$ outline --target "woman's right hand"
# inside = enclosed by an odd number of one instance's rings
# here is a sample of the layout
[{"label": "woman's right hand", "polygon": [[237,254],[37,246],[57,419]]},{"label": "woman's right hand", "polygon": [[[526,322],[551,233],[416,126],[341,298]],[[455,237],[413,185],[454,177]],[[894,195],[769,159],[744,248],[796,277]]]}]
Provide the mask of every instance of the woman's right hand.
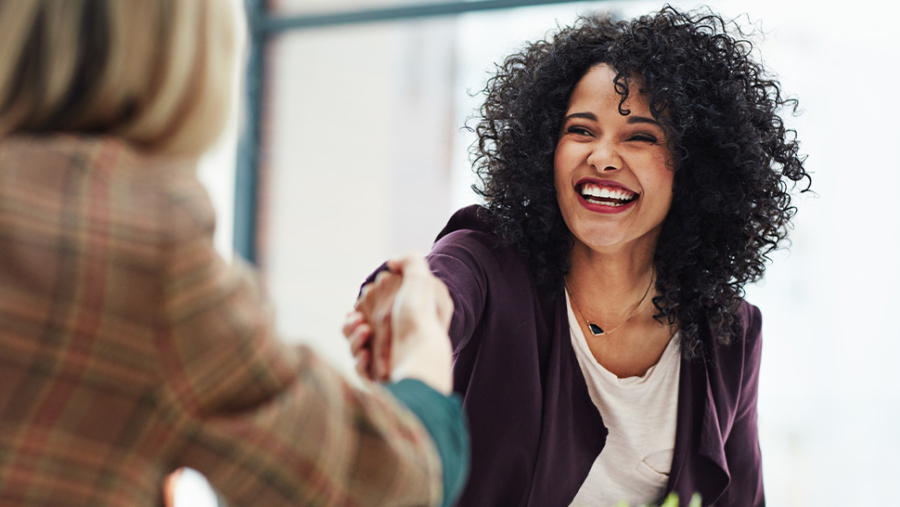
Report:
[{"label": "woman's right hand", "polygon": [[453,302],[445,285],[433,275],[424,259],[417,255],[408,255],[387,262],[389,270],[378,274],[374,282],[365,286],[353,312],[349,314],[343,328],[344,334],[350,342],[352,352],[356,360],[356,368],[360,375],[373,380],[416,378],[425,382],[440,392],[449,393],[452,387],[450,368],[452,360],[448,331],[453,311]]}]

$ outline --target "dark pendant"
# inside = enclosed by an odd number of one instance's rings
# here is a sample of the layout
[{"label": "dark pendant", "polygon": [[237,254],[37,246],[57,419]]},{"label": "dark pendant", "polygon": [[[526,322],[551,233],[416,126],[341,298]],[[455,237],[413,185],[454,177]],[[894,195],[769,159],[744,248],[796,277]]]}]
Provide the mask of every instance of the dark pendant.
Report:
[{"label": "dark pendant", "polygon": [[599,336],[604,334],[605,333],[603,329],[599,326],[596,324],[588,322],[588,325],[591,332],[594,336]]}]

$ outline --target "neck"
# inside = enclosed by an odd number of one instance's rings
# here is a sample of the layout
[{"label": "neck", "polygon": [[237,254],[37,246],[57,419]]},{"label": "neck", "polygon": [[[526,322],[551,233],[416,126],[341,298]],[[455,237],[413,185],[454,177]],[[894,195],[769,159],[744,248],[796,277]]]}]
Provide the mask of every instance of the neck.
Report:
[{"label": "neck", "polygon": [[[609,251],[599,251],[577,242],[570,253],[571,267],[567,279],[568,286],[588,319],[599,319],[609,322],[615,322],[634,308],[646,291],[654,272],[653,257],[656,245],[649,245],[644,247],[620,248]],[[646,299],[651,299],[655,293],[652,288]]]}]

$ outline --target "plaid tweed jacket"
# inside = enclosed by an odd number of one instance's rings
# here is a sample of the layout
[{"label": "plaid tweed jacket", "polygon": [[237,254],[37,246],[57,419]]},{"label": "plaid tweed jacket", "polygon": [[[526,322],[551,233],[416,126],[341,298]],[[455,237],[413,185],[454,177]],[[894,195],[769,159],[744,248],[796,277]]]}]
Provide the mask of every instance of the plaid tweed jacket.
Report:
[{"label": "plaid tweed jacket", "polygon": [[372,393],[358,392],[305,347],[286,348],[273,337],[272,321],[246,269],[226,264],[213,250],[214,212],[191,164],[145,157],[114,138],[51,136],[0,139],[0,505],[133,506],[159,505],[163,476],[182,465],[200,470],[233,505],[431,505],[441,503],[441,465],[436,448],[419,420],[379,387]]}]

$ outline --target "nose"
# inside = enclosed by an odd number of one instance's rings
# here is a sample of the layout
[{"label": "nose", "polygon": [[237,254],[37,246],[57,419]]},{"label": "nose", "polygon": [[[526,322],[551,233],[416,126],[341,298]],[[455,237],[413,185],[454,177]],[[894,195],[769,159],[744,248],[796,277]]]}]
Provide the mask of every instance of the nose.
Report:
[{"label": "nose", "polygon": [[615,144],[607,140],[600,139],[595,142],[586,162],[599,172],[608,172],[620,170],[623,166],[623,160]]}]

